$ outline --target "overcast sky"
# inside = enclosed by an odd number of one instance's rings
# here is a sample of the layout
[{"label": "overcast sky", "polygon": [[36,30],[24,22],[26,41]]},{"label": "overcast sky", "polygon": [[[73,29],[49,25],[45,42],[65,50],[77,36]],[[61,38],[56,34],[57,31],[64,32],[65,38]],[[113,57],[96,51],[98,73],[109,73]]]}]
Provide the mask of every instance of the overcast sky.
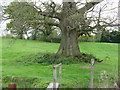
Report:
[{"label": "overcast sky", "polygon": [[[106,12],[103,12],[103,16],[106,17],[117,17],[118,9],[118,8],[115,7],[118,7],[118,1],[120,0],[103,0],[103,2],[97,5],[96,8],[98,8],[106,3],[108,3],[107,8],[110,9],[115,8],[117,9],[115,9],[111,11],[107,11],[106,9]],[[10,22],[8,21],[2,21],[0,24],[0,37],[2,35],[3,31],[6,27],[6,22]],[[3,5],[1,6],[6,5],[10,5],[8,4],[14,0],[0,0],[0,5]],[[60,3],[58,4],[62,3],[62,0],[51,0],[55,2],[56,3]],[[39,4],[39,1],[45,2],[43,1],[50,1],[48,0],[28,0],[31,1],[37,1]],[[77,1],[82,1],[80,0],[74,0]],[[82,0],[83,2],[87,0]],[[90,1],[91,0],[89,0],[89,1]],[[97,0],[97,1],[98,1],[99,0]]]}]

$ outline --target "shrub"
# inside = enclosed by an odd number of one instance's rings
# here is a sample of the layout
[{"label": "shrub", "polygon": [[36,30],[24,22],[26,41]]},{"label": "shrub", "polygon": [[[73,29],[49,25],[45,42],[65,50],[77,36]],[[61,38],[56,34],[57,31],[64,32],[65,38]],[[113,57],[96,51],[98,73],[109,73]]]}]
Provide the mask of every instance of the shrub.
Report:
[{"label": "shrub", "polygon": [[98,76],[99,83],[96,85],[94,85],[98,87],[96,88],[116,88],[116,86],[114,85],[116,82],[117,78],[113,76],[111,76],[106,70],[102,70],[104,71],[101,71],[99,77]]},{"label": "shrub", "polygon": [[67,57],[56,58],[55,60],[54,55],[55,54],[47,53],[45,54],[41,53],[37,53],[35,54],[28,55],[26,56],[21,56],[23,57],[19,60],[17,60],[18,63],[27,64],[33,64],[33,63],[46,65],[55,64],[60,64],[58,63],[67,64],[76,64],[82,62],[90,63],[91,61],[91,59],[93,59],[98,62],[102,62],[100,60],[96,58],[91,54],[87,54],[83,53],[82,56],[78,57],[76,57],[76,59],[70,57],[66,58]]},{"label": "shrub", "polygon": [[120,31],[112,31],[110,34],[110,42],[116,43],[120,43]]},{"label": "shrub", "polygon": [[6,38],[16,38],[11,35],[13,34],[5,34],[7,35],[1,37]]},{"label": "shrub", "polygon": [[47,37],[43,36],[39,39],[40,41],[51,42],[56,43],[60,43],[61,39],[62,38],[58,35],[59,36],[55,36],[49,35],[50,36],[45,36]]},{"label": "shrub", "polygon": [[2,81],[4,85],[3,87],[7,88],[5,87],[8,86],[4,84],[12,83],[16,83],[18,88],[34,88],[34,83],[37,81],[41,81],[37,78],[30,78],[22,77],[8,76],[3,76],[2,79]]},{"label": "shrub", "polygon": [[45,64],[49,65],[50,64],[60,64],[58,63],[67,64],[79,63],[77,62],[73,59],[71,58],[62,58],[64,57],[56,59],[54,58],[54,54],[48,53],[47,54],[37,53],[38,54],[33,54],[26,56],[21,56],[23,57],[19,60],[17,60],[18,63],[27,64],[31,64],[35,63],[47,65]]},{"label": "shrub", "polygon": [[109,42],[116,43],[120,43],[120,31],[114,31],[110,32],[107,30],[103,30],[101,37],[100,43],[101,42]]},{"label": "shrub", "polygon": [[82,36],[78,39],[80,43],[81,42],[94,42],[95,40],[94,36],[88,37],[90,36]]},{"label": "shrub", "polygon": [[23,57],[19,60],[16,61],[23,64],[27,64],[38,63],[45,63],[49,64],[47,63],[52,64],[53,62],[52,54],[46,54],[38,53],[36,54],[32,54],[25,56],[21,56]]}]

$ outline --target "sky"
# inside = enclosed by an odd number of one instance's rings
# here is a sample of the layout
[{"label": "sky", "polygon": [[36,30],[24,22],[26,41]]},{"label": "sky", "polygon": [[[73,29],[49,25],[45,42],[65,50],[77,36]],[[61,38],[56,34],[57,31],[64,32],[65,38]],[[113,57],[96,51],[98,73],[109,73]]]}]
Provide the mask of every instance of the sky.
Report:
[{"label": "sky", "polygon": [[[117,8],[118,7],[118,2],[119,2],[119,0],[104,0],[101,3],[96,6],[96,9],[98,9],[101,6],[104,5],[105,3],[108,3],[106,11],[103,12],[103,14],[102,14],[103,17],[108,17],[109,18],[109,17],[116,17],[119,16],[117,14],[118,13],[118,8]],[[0,22],[0,36],[7,33],[9,33],[4,31],[5,28],[6,28],[6,23],[8,23],[9,21],[2,21],[2,22]],[[13,0],[0,0],[0,7],[2,5],[3,6],[3,5],[9,5],[10,2],[12,2]],[[33,1],[34,2],[34,1],[37,1],[37,2],[39,4],[40,1],[44,2],[44,1],[49,1],[49,0],[29,0],[29,1]],[[62,3],[62,0],[51,0],[54,1],[55,3],[61,4]],[[111,10],[111,11],[108,11],[109,9],[116,8],[117,9]],[[82,0],[83,4],[86,0]],[[81,0],[75,0],[75,1],[81,1]],[[94,0],[94,1],[98,1],[98,0]],[[88,0],[91,1],[91,0]],[[19,1],[19,0],[18,0]],[[67,0],[68,1],[68,0]],[[108,10],[107,9],[108,9]],[[4,32],[4,33],[3,33]]]}]

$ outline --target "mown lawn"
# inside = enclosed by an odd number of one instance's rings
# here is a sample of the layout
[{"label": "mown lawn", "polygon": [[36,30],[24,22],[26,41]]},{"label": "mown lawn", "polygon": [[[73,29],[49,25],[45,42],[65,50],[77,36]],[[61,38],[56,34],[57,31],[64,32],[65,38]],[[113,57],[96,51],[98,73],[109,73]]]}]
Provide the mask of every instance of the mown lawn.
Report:
[{"label": "mown lawn", "polygon": [[[19,64],[15,61],[19,59],[24,55],[28,55],[41,52],[42,53],[56,53],[59,47],[59,43],[50,43],[37,41],[29,40],[24,40],[3,38],[2,41],[2,67],[3,83],[2,83],[4,88],[7,87],[7,84],[13,82],[17,83],[19,88],[46,88],[51,81],[52,83],[53,78],[53,74],[52,76],[53,70],[53,65],[50,65],[34,64],[25,65]],[[112,43],[103,43],[87,42],[83,42],[79,44],[80,46],[81,52],[92,54],[98,58],[104,60],[102,63],[97,63],[95,64],[94,87],[114,87],[114,82],[116,81],[118,68],[118,44]],[[82,66],[90,66],[90,64],[86,63],[80,63],[76,64],[62,65],[63,72],[62,70],[62,82],[61,89],[62,87],[67,88],[85,88],[89,87],[90,75],[90,71],[92,71],[88,68],[82,68]],[[103,81],[99,79],[100,74],[102,71],[106,71],[108,75],[108,78],[103,77],[104,79]],[[106,58],[107,56],[108,58],[108,59]]]}]

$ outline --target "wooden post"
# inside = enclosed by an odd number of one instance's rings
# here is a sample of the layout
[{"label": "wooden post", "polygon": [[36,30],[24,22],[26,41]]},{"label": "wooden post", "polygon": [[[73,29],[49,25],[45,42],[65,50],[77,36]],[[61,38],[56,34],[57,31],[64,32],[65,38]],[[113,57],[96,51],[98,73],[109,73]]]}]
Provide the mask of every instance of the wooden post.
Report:
[{"label": "wooden post", "polygon": [[60,65],[59,70],[59,77],[61,83],[62,75],[62,65]]},{"label": "wooden post", "polygon": [[91,62],[91,67],[90,80],[90,86],[88,87],[93,88],[93,84],[94,76],[94,59],[92,59]]},{"label": "wooden post", "polygon": [[14,83],[10,83],[9,85],[8,83],[8,90],[16,90],[16,86],[18,86]]},{"label": "wooden post", "polygon": [[90,88],[93,88],[93,84],[94,76],[94,66],[91,67],[92,71],[91,69],[90,80]]},{"label": "wooden post", "polygon": [[53,69],[53,88],[56,88],[56,67],[53,67],[54,71]]},{"label": "wooden post", "polygon": [[56,65],[52,68],[54,69],[53,72],[53,89],[55,90],[57,88],[56,85],[57,75],[56,70],[58,66],[59,68],[59,77],[61,80],[62,76],[61,77],[62,73],[62,67],[61,66],[62,64],[61,63]]}]

